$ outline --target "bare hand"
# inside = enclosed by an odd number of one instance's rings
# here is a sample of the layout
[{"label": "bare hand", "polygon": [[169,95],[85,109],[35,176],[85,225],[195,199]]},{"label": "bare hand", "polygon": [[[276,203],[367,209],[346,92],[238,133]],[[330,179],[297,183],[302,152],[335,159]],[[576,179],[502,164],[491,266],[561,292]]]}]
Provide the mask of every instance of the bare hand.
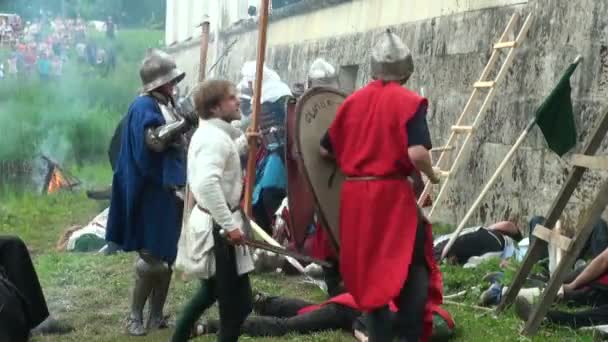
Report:
[{"label": "bare hand", "polygon": [[243,245],[244,243],[244,237],[240,229],[237,228],[227,233],[227,238],[230,243],[234,245]]},{"label": "bare hand", "polygon": [[261,142],[262,135],[260,131],[255,131],[250,127],[248,127],[245,133],[245,134],[249,143],[250,142],[262,143]]},{"label": "bare hand", "polygon": [[333,154],[323,147],[320,147],[320,154],[323,159],[332,160],[336,159],[335,158]]},{"label": "bare hand", "polygon": [[565,284],[562,286],[565,293],[574,291],[575,289],[573,285],[571,284],[573,283],[568,283],[570,284]]},{"label": "bare hand", "polygon": [[440,182],[440,178],[438,177],[438,173],[439,171],[434,168],[433,167],[433,172],[431,175],[427,175],[429,179],[429,181],[433,184],[439,184]]}]

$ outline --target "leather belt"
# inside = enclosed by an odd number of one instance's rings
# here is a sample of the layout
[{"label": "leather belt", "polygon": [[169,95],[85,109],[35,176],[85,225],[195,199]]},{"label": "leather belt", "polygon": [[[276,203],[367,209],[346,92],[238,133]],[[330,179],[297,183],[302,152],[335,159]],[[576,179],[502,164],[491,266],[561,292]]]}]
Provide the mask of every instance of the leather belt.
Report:
[{"label": "leather belt", "polygon": [[[212,216],[211,212],[207,209],[203,207],[198,204],[196,204],[196,207],[203,212],[207,214]],[[228,207],[232,214],[240,210],[241,208],[241,206],[239,204],[237,207],[233,208],[232,209],[229,205]]]},{"label": "leather belt", "polygon": [[360,176],[346,177],[347,182],[348,181],[366,181],[385,180],[406,180],[407,178],[406,176],[402,175],[389,175],[387,176]]}]

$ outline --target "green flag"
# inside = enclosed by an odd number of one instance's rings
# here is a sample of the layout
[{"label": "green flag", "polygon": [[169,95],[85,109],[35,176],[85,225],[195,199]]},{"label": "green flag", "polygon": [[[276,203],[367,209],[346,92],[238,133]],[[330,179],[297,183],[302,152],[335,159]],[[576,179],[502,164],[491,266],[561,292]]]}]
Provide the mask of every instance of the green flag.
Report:
[{"label": "green flag", "polygon": [[561,157],[563,155],[576,145],[577,136],[573,113],[573,108],[571,100],[571,95],[570,78],[579,63],[573,63],[568,68],[557,85],[536,111],[536,122],[543,134],[548,144],[549,148]]}]

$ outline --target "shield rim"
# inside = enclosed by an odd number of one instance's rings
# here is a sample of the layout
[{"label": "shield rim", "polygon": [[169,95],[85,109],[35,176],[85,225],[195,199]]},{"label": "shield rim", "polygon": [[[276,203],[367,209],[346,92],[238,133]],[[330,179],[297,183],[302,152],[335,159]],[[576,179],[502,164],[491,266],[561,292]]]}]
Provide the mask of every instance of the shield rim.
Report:
[{"label": "shield rim", "polygon": [[[306,101],[313,96],[323,92],[327,92],[344,97],[344,101],[348,96],[348,94],[340,90],[334,88],[322,86],[318,86],[309,89],[302,95],[296,105],[295,111],[296,113],[296,130],[295,135],[297,148],[299,152],[302,151],[299,126],[303,117],[302,112],[302,108]],[[338,253],[339,251],[339,237],[334,236],[333,232],[330,227],[323,208],[319,205],[319,201],[317,195],[310,179],[310,176],[306,167],[303,167],[303,173],[306,181],[314,197],[318,215],[323,225],[324,229],[329,236],[333,246]]]},{"label": "shield rim", "polygon": [[[284,152],[286,170],[288,166],[288,160],[294,159],[296,164],[303,163],[298,143],[297,128],[298,120],[297,109],[297,105],[300,99],[292,95],[285,103],[285,112],[288,116],[290,103],[294,103],[294,107],[293,112],[295,117],[294,120],[294,135],[292,139],[297,151],[295,159],[290,156],[290,150],[288,144],[289,126],[289,118],[286,117],[285,123],[286,133],[286,142]],[[295,232],[294,222],[295,212],[292,208],[292,204],[290,198],[289,175],[288,176],[287,188],[288,216],[288,222],[290,233],[297,249],[300,250],[304,247],[306,240],[306,235],[300,242],[298,239]],[[307,178],[304,176],[307,187],[308,186],[311,193],[313,192]],[[313,193],[313,200],[316,201],[316,198]]]}]

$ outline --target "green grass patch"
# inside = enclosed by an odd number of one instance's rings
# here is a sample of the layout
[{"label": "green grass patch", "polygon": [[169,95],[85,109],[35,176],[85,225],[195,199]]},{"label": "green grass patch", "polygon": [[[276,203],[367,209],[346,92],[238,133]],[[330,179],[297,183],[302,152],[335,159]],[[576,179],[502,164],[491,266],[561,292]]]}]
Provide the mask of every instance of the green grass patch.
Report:
[{"label": "green grass patch", "polygon": [[103,209],[104,203],[88,200],[83,192],[73,193],[63,192],[51,195],[41,195],[30,193],[15,193],[11,195],[5,195],[0,203],[0,233],[18,235],[27,243],[29,248],[37,254],[47,253],[53,250],[60,235],[65,229],[78,224],[85,224]]},{"label": "green grass patch", "polygon": [[[105,207],[106,203],[89,200],[80,192],[46,196],[27,194],[4,196],[0,205],[0,233],[20,235],[34,252],[35,264],[51,310],[58,318],[71,322],[77,329],[67,336],[54,336],[38,337],[33,341],[130,341],[134,340],[157,341],[167,341],[172,329],[153,333],[143,339],[130,338],[124,334],[124,322],[127,315],[133,278],[134,254],[121,253],[110,257],[93,254],[54,252],[55,243],[65,228],[75,224],[85,224]],[[470,307],[478,302],[479,294],[488,287],[480,280],[485,274],[498,269],[498,260],[484,263],[474,270],[453,266],[442,266],[445,295],[467,290],[467,295],[451,300],[461,305],[447,303],[443,306],[452,313],[457,324],[455,341],[594,341],[593,334],[547,325],[543,326],[538,335],[532,338],[519,337],[519,332],[524,325],[510,309],[500,316]],[[301,277],[289,277],[277,274],[265,274],[252,276],[254,288],[268,293],[305,299],[315,302],[323,301],[323,294],[312,285],[303,283]],[[198,285],[197,281],[187,283],[174,279],[167,305],[167,311],[174,319]],[[350,334],[341,332],[326,332],[312,335],[292,335],[276,339],[243,337],[242,341],[352,341]],[[94,178],[105,180],[108,175],[103,166],[91,166],[80,169],[79,174],[92,174]],[[511,277],[518,265],[511,265],[507,272],[507,277]],[[207,336],[196,341],[215,341],[215,336]],[[217,317],[217,309],[213,308],[207,316]]]},{"label": "green grass patch", "polygon": [[82,165],[77,165],[71,168],[70,169],[71,173],[82,182],[82,188],[90,189],[91,188],[103,188],[111,186],[113,174],[109,161],[106,159],[98,162],[86,163]]}]

